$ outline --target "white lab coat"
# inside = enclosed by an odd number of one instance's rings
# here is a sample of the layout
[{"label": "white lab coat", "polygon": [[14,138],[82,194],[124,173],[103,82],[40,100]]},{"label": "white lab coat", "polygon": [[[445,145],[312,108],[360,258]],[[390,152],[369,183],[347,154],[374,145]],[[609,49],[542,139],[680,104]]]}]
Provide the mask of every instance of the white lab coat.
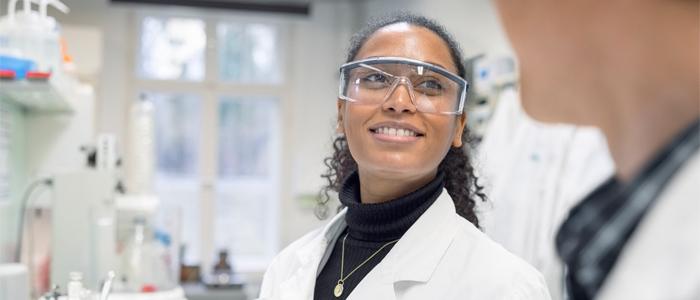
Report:
[{"label": "white lab coat", "polygon": [[674,176],[659,196],[654,205],[641,222],[624,248],[611,272],[606,279],[596,299],[601,300],[633,299],[638,300],[700,300],[700,153],[696,153]]},{"label": "white lab coat", "polygon": [[501,94],[495,111],[483,140],[479,147],[476,163],[480,171],[480,178],[485,186],[490,201],[480,207],[480,221],[486,233],[495,241],[539,270],[543,275],[554,300],[563,300],[563,266],[556,252],[554,238],[561,224],[571,208],[600,184],[613,175],[614,165],[608,151],[605,138],[597,128],[544,124],[535,121],[526,115],[521,106],[518,93],[514,90],[506,90]]},{"label": "white lab coat", "polygon": [[[348,300],[396,299],[409,300],[438,299],[442,300],[457,299],[488,300],[511,299],[551,299],[541,275],[533,268],[491,240],[465,219],[456,214],[454,204],[447,191],[443,190],[442,194],[393,247],[383,260],[362,280],[349,296]],[[314,231],[294,242],[280,253],[269,266],[262,283],[260,299],[305,300],[313,299],[315,283],[322,259],[326,251],[332,251],[334,242],[346,226],[344,209],[325,227]]]}]

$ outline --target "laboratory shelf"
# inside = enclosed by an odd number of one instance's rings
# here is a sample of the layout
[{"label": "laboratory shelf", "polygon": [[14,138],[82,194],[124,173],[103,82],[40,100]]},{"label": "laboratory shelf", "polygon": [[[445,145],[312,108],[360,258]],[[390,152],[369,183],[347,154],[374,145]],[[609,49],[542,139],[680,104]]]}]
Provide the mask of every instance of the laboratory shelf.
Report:
[{"label": "laboratory shelf", "polygon": [[64,77],[51,78],[49,81],[29,81],[25,80],[15,81],[0,81],[0,99],[2,99],[14,102],[32,112],[46,112],[69,113],[74,112],[68,98],[75,86],[76,82],[70,78]]}]

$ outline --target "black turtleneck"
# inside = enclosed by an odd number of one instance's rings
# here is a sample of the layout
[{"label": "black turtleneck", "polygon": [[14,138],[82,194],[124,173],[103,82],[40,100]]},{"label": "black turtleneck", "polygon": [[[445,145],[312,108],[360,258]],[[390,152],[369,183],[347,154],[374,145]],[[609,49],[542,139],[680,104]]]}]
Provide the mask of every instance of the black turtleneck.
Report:
[{"label": "black turtleneck", "polygon": [[361,203],[359,176],[355,172],[343,183],[339,196],[340,201],[347,209],[345,220],[348,226],[341,234],[334,246],[331,254],[316,280],[314,300],[324,300],[345,299],[360,282],[386,255],[390,251],[394,244],[390,244],[345,280],[343,294],[337,298],[332,294],[340,276],[340,269],[343,238],[347,235],[345,246],[344,277],[388,242],[399,239],[432,204],[440,195],[444,186],[444,175],[440,172],[431,182],[415,191],[393,200],[375,204],[365,204]]}]

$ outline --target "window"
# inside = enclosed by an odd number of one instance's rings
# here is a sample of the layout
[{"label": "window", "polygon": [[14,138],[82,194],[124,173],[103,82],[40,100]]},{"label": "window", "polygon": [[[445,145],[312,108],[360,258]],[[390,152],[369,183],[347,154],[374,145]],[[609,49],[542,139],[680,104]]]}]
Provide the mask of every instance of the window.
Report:
[{"label": "window", "polygon": [[250,22],[205,16],[173,16],[153,14],[140,16],[138,53],[135,58],[135,95],[143,94],[154,106],[157,160],[156,191],[163,205],[179,207],[182,214],[184,264],[201,264],[204,273],[210,269],[219,250],[228,249],[237,271],[262,271],[277,251],[277,208],[279,201],[279,173],[281,146],[280,123],[280,106],[285,94],[284,58],[281,54],[284,32],[279,24],[258,21]]},{"label": "window", "polygon": [[187,242],[183,250],[185,262],[196,262],[201,254],[200,243],[196,243],[200,234],[200,212],[199,208],[200,186],[200,167],[199,160],[201,139],[201,98],[191,94],[185,94],[161,92],[144,92],[145,98],[153,103],[154,111],[156,160],[155,191],[161,200],[161,205],[178,208],[181,213],[182,221],[182,240]]},{"label": "window", "polygon": [[171,79],[200,80],[204,79],[204,52],[206,44],[205,23],[201,20],[189,18],[165,18],[145,17],[142,22],[139,59],[139,76],[146,79],[161,79],[166,80]]},{"label": "window", "polygon": [[278,39],[276,27],[262,24],[220,23],[217,29],[217,35],[220,45],[218,51],[220,66],[219,75],[222,80],[244,83],[260,83],[277,84],[281,83],[282,77],[277,44]]},{"label": "window", "polygon": [[[274,150],[279,148],[278,99],[270,97],[221,97],[219,104],[219,123],[218,176],[216,196],[216,245],[218,249],[225,248],[235,255],[254,261],[258,253],[265,253],[269,256],[275,255],[267,245],[275,242],[275,223],[271,222],[276,216],[269,204],[275,202],[278,160]],[[245,230],[229,230],[233,228]]]}]

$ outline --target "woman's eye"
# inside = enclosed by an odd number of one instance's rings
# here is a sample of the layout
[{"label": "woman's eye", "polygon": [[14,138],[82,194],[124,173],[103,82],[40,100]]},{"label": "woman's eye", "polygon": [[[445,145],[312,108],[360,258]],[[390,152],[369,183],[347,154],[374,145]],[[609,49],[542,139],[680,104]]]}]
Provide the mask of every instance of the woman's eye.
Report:
[{"label": "woman's eye", "polygon": [[422,82],[415,88],[423,89],[421,90],[441,91],[443,88],[441,84],[436,80],[427,80]]},{"label": "woman's eye", "polygon": [[375,83],[382,83],[386,81],[387,79],[385,75],[378,73],[374,73],[363,77],[363,80],[368,82]]},{"label": "woman's eye", "polygon": [[358,84],[362,87],[368,89],[384,89],[390,85],[389,78],[384,74],[378,72],[376,73],[367,74],[359,77]]}]

